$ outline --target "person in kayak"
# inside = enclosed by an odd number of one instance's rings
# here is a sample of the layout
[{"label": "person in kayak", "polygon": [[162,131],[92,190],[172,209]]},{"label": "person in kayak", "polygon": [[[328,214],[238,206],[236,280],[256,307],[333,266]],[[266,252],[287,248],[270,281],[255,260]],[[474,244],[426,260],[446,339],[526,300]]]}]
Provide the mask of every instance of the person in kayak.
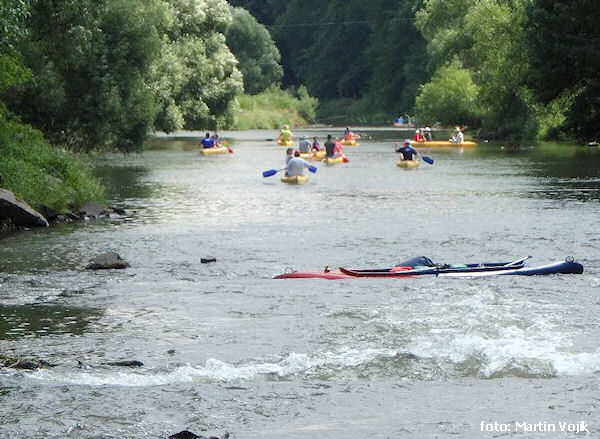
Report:
[{"label": "person in kayak", "polygon": [[418,156],[418,154],[416,150],[411,146],[410,141],[409,139],[406,139],[403,144],[403,146],[398,148],[394,151],[401,154],[401,160],[404,161],[411,161],[416,159],[412,157],[414,156]]},{"label": "person in kayak", "polygon": [[452,142],[458,144],[462,144],[460,143],[464,142],[464,135],[458,126],[455,129],[455,133],[450,140]]},{"label": "person in kayak", "polygon": [[426,124],[424,131],[425,142],[426,141],[431,141],[433,140],[432,135],[431,128],[427,125]]},{"label": "person in kayak", "polygon": [[300,152],[295,150],[294,157],[289,160],[286,165],[286,171],[285,175],[290,177],[297,176],[304,176],[304,168],[308,169],[311,165],[310,163],[300,157]]},{"label": "person in kayak", "polygon": [[344,134],[344,140],[347,141],[355,141],[357,136],[353,133],[349,127],[346,127]]},{"label": "person in kayak", "polygon": [[310,153],[311,148],[311,144],[306,135],[303,135],[299,143],[299,149],[300,153]]},{"label": "person in kayak", "polygon": [[287,148],[286,153],[286,157],[285,161],[286,167],[288,163],[294,156],[294,152],[293,148]]},{"label": "person in kayak", "polygon": [[293,139],[293,136],[291,131],[290,130],[288,125],[284,125],[280,131],[279,139],[282,143],[287,142]]},{"label": "person in kayak", "polygon": [[212,137],[213,145],[213,147],[221,147],[220,140],[220,139],[219,135],[215,132]]},{"label": "person in kayak", "polygon": [[211,138],[210,133],[207,132],[204,139],[202,139],[200,143],[201,143],[203,149],[210,148],[212,148],[214,145],[213,138]]},{"label": "person in kayak", "polygon": [[320,145],[316,136],[315,138],[314,136],[312,144],[311,151],[315,152],[320,151]]}]

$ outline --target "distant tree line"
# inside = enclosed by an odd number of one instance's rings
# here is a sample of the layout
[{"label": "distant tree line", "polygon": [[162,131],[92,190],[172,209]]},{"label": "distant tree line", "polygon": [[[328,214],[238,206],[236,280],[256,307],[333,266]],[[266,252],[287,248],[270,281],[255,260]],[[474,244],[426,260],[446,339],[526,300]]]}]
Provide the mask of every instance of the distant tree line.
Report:
[{"label": "distant tree line", "polygon": [[568,136],[582,141],[599,137],[600,131],[600,68],[600,27],[596,24],[600,13],[600,3],[596,0],[371,0],[230,0],[231,4],[245,8],[270,30],[282,54],[285,85],[305,84],[311,94],[321,99],[352,98],[364,101],[364,107],[393,114],[401,112],[415,114],[422,122],[471,125],[507,138],[528,138],[538,135],[554,137]]},{"label": "distant tree line", "polygon": [[255,94],[279,85],[299,89],[303,86],[321,102],[347,98],[360,102],[365,112],[383,112],[391,117],[403,113],[414,115],[422,122],[467,125],[517,139],[536,136],[571,137],[586,141],[600,134],[600,30],[595,19],[600,16],[600,3],[596,0],[328,0],[88,0],[13,0],[0,3],[0,117],[16,118],[42,130],[50,139],[82,151],[105,147],[134,152],[142,148],[149,132],[228,127],[233,124],[241,93]]}]

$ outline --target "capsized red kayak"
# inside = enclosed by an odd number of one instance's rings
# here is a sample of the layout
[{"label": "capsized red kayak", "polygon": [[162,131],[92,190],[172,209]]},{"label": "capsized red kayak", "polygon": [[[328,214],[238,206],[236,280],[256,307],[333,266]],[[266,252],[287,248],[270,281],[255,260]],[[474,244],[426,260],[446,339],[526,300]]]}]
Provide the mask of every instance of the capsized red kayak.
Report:
[{"label": "capsized red kayak", "polygon": [[[327,267],[322,271],[289,271],[279,275],[274,276],[274,279],[308,278],[312,278],[329,279],[331,280],[349,278],[355,278],[356,276],[351,275],[343,273],[340,269],[335,269],[331,270]],[[405,267],[394,267],[386,270],[387,273],[391,272],[393,273],[412,269],[412,267],[403,266]]]}]

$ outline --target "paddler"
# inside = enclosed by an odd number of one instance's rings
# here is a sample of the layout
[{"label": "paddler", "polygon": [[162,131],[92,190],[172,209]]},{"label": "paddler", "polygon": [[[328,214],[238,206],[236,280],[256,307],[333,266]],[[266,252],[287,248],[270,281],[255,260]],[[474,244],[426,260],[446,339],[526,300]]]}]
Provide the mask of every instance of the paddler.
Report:
[{"label": "paddler", "polygon": [[212,148],[214,145],[213,139],[211,138],[210,133],[207,132],[204,139],[201,140],[200,144],[201,144],[203,149],[210,148]]},{"label": "paddler", "polygon": [[455,133],[450,140],[452,142],[458,144],[462,144],[460,143],[464,142],[464,135],[461,130],[460,127],[457,126],[455,129]]},{"label": "paddler", "polygon": [[299,143],[299,149],[300,153],[310,153],[311,149],[311,144],[306,135],[303,135]]},{"label": "paddler", "polygon": [[304,168],[308,168],[312,165],[310,163],[300,157],[300,151],[294,151],[294,157],[289,160],[286,165],[286,176],[304,176]]},{"label": "paddler", "polygon": [[353,133],[349,127],[346,127],[344,134],[344,140],[347,141],[354,141],[356,138],[355,134]]},{"label": "paddler", "polygon": [[316,152],[320,150],[320,145],[316,136],[315,138],[314,136],[312,144],[311,151]]},{"label": "paddler", "polygon": [[417,156],[418,154],[416,150],[411,146],[409,138],[408,140],[407,138],[404,142],[402,147],[398,148],[394,151],[401,154],[401,160],[404,161],[410,161],[414,160],[413,156]]},{"label": "paddler", "polygon": [[288,125],[283,125],[282,129],[280,131],[279,140],[281,143],[285,143],[292,140],[293,136],[291,131],[290,130]]}]

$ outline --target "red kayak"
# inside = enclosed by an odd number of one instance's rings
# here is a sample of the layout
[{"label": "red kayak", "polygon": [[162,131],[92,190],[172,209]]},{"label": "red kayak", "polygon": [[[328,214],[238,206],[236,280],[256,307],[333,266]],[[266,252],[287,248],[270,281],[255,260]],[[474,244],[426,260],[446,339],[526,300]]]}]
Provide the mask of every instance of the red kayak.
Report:
[{"label": "red kayak", "polygon": [[[274,279],[308,278],[315,278],[335,280],[336,279],[353,278],[357,277],[356,275],[344,273],[345,269],[337,269],[331,270],[327,267],[322,271],[291,271],[275,276]],[[395,273],[412,269],[412,267],[405,266],[403,267],[395,267],[385,270],[389,273]],[[404,277],[411,277],[409,274]]]}]

